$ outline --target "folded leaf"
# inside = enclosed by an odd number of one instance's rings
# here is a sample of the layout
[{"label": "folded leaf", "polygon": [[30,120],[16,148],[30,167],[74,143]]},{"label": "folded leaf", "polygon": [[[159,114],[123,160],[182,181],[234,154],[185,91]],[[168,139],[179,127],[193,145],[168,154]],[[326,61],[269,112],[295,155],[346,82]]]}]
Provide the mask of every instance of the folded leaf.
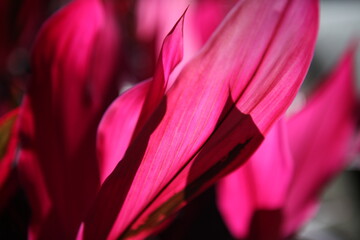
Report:
[{"label": "folded leaf", "polygon": [[135,87],[116,99],[106,112],[100,124],[98,131],[98,137],[97,146],[99,155],[101,182],[110,174],[124,154],[132,139],[137,136],[137,129],[141,129],[146,121],[159,104],[165,93],[171,72],[182,59],[183,44],[182,35],[184,16],[183,15],[165,39],[160,55],[156,69],[154,78]]},{"label": "folded leaf", "polygon": [[87,239],[126,237],[143,238],[154,230],[169,216],[221,177],[233,170],[246,160],[260,144],[264,134],[286,109],[294,97],[306,73],[313,53],[318,24],[318,2],[310,0],[280,1],[273,2],[259,0],[257,1],[239,1],[198,55],[187,64],[161,102],[159,106],[130,145],[123,158],[102,185],[94,206],[84,224],[83,233],[80,237]]}]

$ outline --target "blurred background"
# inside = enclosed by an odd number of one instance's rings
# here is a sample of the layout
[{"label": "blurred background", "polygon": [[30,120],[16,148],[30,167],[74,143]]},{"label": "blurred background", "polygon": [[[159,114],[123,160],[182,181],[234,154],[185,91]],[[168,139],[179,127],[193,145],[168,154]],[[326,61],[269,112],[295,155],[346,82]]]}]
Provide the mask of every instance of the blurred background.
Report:
[{"label": "blurred background", "polygon": [[[360,240],[360,158],[356,151],[349,153],[349,167],[329,185],[323,195],[319,210],[315,218],[303,228],[295,238],[301,240]],[[12,8],[10,12],[3,12],[5,1],[0,2],[0,30],[9,30],[10,36],[0,36],[0,95],[0,116],[20,103],[25,87],[25,83],[29,73],[29,50],[36,36],[30,34],[34,29],[38,29],[43,21],[53,12],[68,1],[48,1],[50,4],[44,7],[41,0],[34,0],[31,7],[38,7],[38,19],[31,23],[25,21],[15,22],[9,26],[5,23],[11,19],[16,19],[19,15],[24,16],[23,12],[19,12],[19,5],[12,3]],[[353,39],[360,39],[360,0],[321,0],[321,9],[320,30],[314,58],[307,78],[302,89],[304,94],[309,93],[330,70],[334,66],[348,44]],[[214,188],[211,188],[187,206],[175,219],[168,229],[150,238],[155,240],[170,239],[232,239],[221,219],[216,207]],[[29,214],[28,206],[23,203],[23,193],[19,192],[12,201],[12,205],[0,214],[0,239],[4,239],[13,234],[10,239],[24,239],[24,228],[26,223],[21,218],[21,214]],[[360,97],[360,50],[358,50],[357,67],[358,91]],[[14,40],[18,43],[14,49],[10,47]]]},{"label": "blurred background", "polygon": [[[330,184],[323,194],[321,204],[317,215],[299,234],[297,239],[306,240],[360,240],[360,162],[359,155],[353,153],[349,153],[350,166]],[[313,88],[317,83],[315,79],[321,79],[334,66],[349,42],[355,39],[360,39],[360,0],[321,0],[320,30],[315,55],[304,87],[305,93]],[[360,52],[358,48],[357,55],[357,86],[358,96],[360,96]]]}]

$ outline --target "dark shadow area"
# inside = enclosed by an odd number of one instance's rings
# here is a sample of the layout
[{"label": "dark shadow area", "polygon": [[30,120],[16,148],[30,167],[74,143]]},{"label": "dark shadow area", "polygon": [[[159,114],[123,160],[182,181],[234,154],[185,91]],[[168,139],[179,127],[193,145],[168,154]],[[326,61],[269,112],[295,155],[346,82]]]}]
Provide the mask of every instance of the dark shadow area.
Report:
[{"label": "dark shadow area", "polygon": [[[230,240],[235,239],[229,232],[221,217],[216,204],[215,188],[211,187],[192,201],[180,211],[172,223],[167,228],[157,235],[147,238],[147,240],[191,240],[204,239],[215,240],[219,239],[224,240]],[[253,216],[250,225],[250,231],[248,236],[239,240],[282,240],[281,236],[282,214],[281,210],[257,210]]]},{"label": "dark shadow area", "polygon": [[282,210],[257,210],[253,215],[250,225],[250,229],[249,236],[240,240],[281,240],[282,238],[281,234],[282,218]]},{"label": "dark shadow area", "polygon": [[31,211],[25,193],[19,186],[17,176],[17,172],[14,170],[6,183],[5,183],[0,192],[0,239],[5,240],[10,240],[14,239],[19,240],[24,240],[28,238],[27,236],[28,226],[30,219]]},{"label": "dark shadow area", "polygon": [[215,187],[210,187],[209,189],[189,203],[189,204],[180,211],[172,223],[162,232],[155,236],[149,237],[148,240],[185,240],[212,239],[231,240],[233,239],[223,222],[217,208],[215,200]]}]

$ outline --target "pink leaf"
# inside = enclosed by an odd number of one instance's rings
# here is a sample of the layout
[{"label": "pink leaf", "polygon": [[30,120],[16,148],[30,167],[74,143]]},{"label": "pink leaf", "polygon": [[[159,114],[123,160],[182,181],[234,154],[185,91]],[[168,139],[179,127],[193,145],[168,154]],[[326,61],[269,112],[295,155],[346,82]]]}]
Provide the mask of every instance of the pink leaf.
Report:
[{"label": "pink leaf", "polygon": [[[35,44],[32,61],[32,68],[33,72],[27,98],[28,102],[24,106],[23,112],[33,116],[23,118],[24,123],[22,129],[24,150],[22,155],[25,159],[20,161],[23,177],[34,181],[24,182],[26,190],[31,195],[32,206],[45,205],[51,207],[45,215],[40,208],[33,207],[34,215],[42,217],[37,222],[43,227],[34,238],[47,238],[69,239],[74,238],[83,219],[97,192],[100,184],[96,154],[96,131],[102,115],[107,107],[116,98],[118,91],[116,87],[119,38],[119,32],[108,6],[99,0],[75,0],[51,17],[44,25]],[[46,198],[44,192],[48,194],[50,204],[43,202]],[[33,186],[41,186],[40,190],[32,191]]]},{"label": "pink leaf", "polygon": [[274,2],[259,0],[257,1],[239,1],[201,51],[182,71],[172,87],[127,150],[123,158],[103,184],[96,200],[93,210],[85,221],[84,225],[83,238],[88,239],[125,237],[142,238],[149,234],[178,209],[225,174],[233,170],[246,160],[261,142],[262,136],[285,110],[293,99],[305,75],[313,53],[318,24],[318,1],[302,0],[289,1],[283,0]]}]

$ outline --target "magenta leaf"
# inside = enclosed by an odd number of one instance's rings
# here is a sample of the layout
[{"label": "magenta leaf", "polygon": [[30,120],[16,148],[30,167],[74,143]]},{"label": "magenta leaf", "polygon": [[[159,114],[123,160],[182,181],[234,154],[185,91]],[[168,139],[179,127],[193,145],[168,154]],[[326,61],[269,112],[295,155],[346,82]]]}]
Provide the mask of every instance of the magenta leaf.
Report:
[{"label": "magenta leaf", "polygon": [[33,217],[31,225],[38,223],[39,228],[30,228],[30,233],[34,238],[53,239],[71,239],[75,237],[81,222],[93,201],[100,185],[96,152],[96,131],[101,118],[105,110],[118,94],[117,85],[117,65],[119,46],[119,31],[111,12],[101,0],[74,0],[52,16],[44,25],[39,34],[33,50],[32,63],[32,75],[28,93],[23,107],[22,126],[22,143],[23,147],[19,164],[21,171],[21,177],[30,181],[24,181],[24,187],[28,194],[32,207]]},{"label": "magenta leaf", "polygon": [[312,57],[318,28],[318,2],[310,0],[280,1],[273,2],[258,0],[260,1],[239,1],[197,56],[186,65],[157,108],[144,125],[127,149],[124,156],[103,184],[98,195],[92,210],[86,219],[79,238],[91,239],[106,238],[127,238],[141,239],[152,233],[170,216],[189,201],[216,181],[242,164],[260,144],[264,135],[278,118],[282,115],[293,99],[305,75]]}]

